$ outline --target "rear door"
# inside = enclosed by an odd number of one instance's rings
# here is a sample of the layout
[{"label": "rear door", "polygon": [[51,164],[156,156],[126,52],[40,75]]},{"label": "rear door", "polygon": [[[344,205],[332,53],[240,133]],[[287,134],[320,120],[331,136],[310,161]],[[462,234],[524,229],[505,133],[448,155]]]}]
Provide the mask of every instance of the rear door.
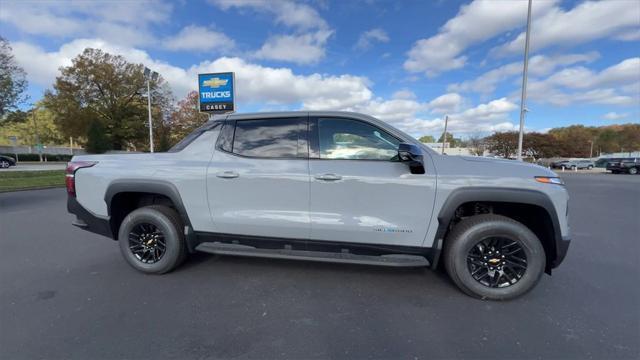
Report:
[{"label": "rear door", "polygon": [[208,195],[213,225],[216,233],[282,238],[307,239],[309,234],[309,218],[308,214],[309,194],[309,179],[307,133],[307,116],[227,120],[221,132],[207,175]]},{"label": "rear door", "polygon": [[311,117],[310,122],[310,195],[311,239],[367,244],[379,244],[405,246],[421,246],[428,228],[435,196],[435,174],[432,169],[426,168],[427,174],[411,174],[407,165],[398,161],[397,150],[401,140],[372,124],[356,119],[333,117]]}]

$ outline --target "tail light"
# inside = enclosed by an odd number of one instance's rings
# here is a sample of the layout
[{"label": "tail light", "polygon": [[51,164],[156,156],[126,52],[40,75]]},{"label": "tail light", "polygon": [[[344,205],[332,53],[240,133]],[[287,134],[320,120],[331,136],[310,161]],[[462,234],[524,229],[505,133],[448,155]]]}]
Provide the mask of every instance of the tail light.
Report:
[{"label": "tail light", "polygon": [[75,174],[78,169],[92,167],[98,162],[86,161],[72,161],[67,164],[66,171],[65,184],[66,182],[66,188],[69,195],[74,197],[76,196],[75,179]]}]

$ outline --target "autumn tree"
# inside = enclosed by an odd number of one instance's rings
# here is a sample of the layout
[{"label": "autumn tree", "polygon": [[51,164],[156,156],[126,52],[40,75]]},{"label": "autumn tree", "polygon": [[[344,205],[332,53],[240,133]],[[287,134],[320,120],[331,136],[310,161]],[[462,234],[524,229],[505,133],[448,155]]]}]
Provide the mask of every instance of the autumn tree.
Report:
[{"label": "autumn tree", "polygon": [[205,123],[208,119],[208,115],[200,112],[199,110],[198,95],[198,91],[190,91],[185,97],[185,98],[179,101],[176,108],[170,115],[169,122],[171,129],[170,142],[173,144],[177,143],[194,130]]},{"label": "autumn tree", "polygon": [[6,39],[0,36],[0,121],[10,111],[15,109],[17,105],[26,100],[25,92],[27,85],[26,74],[22,68],[16,64],[11,47]]},{"label": "autumn tree", "polygon": [[558,156],[559,150],[556,141],[552,135],[532,132],[524,135],[523,142],[523,152],[525,156],[536,158],[538,159],[543,158],[548,158]]},{"label": "autumn tree", "polygon": [[[118,150],[148,148],[147,109],[147,89],[143,65],[129,63],[122,56],[109,54],[97,49],[87,48],[73,60],[71,65],[60,69],[61,75],[56,78],[52,91],[47,91],[45,95],[45,105],[54,114],[55,120],[64,135],[86,139],[90,126],[102,128],[110,149]],[[171,91],[161,76],[151,81],[152,113],[155,122],[164,121],[168,112],[168,106],[171,102]],[[97,120],[100,124],[92,126]]]},{"label": "autumn tree", "polygon": [[485,138],[485,142],[488,150],[497,155],[503,157],[508,158],[516,155],[518,147],[518,133],[514,131],[512,132],[498,132],[491,135]]}]

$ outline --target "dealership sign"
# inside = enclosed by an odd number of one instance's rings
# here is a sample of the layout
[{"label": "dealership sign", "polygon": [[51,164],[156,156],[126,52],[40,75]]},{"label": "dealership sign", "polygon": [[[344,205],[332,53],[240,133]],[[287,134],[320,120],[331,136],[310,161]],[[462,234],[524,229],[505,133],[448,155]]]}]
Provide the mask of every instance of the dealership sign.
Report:
[{"label": "dealership sign", "polygon": [[199,107],[201,112],[218,113],[225,113],[235,111],[235,77],[233,72],[225,73],[198,74],[199,92]]}]

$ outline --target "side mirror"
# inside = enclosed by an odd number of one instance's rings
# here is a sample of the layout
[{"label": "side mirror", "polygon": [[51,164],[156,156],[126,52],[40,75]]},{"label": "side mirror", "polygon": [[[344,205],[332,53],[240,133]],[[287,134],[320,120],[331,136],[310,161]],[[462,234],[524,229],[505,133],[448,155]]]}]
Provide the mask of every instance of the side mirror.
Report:
[{"label": "side mirror", "polygon": [[398,150],[398,157],[401,162],[405,162],[409,167],[412,174],[425,174],[424,161],[424,157],[422,149],[418,146],[413,144],[405,143],[400,143]]}]

